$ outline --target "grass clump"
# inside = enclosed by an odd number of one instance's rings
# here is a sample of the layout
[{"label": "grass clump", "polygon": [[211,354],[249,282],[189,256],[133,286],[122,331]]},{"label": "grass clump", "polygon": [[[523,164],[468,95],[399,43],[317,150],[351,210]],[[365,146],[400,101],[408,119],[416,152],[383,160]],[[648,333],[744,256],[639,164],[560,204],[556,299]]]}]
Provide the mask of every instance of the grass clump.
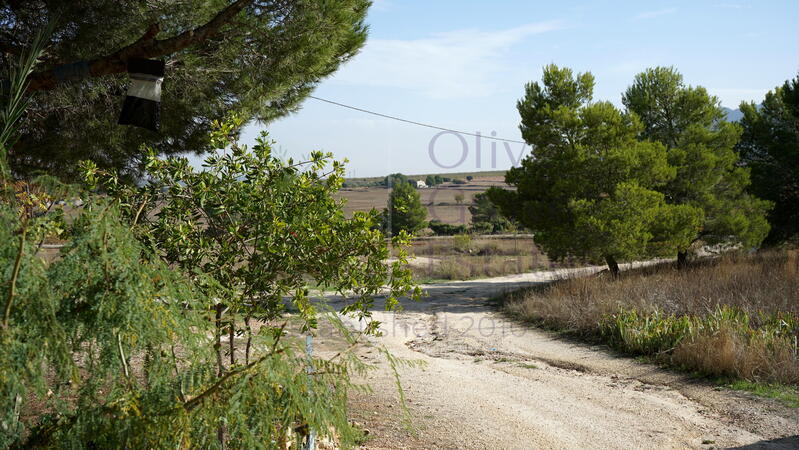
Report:
[{"label": "grass clump", "polygon": [[684,270],[677,270],[668,264],[631,271],[614,282],[600,276],[566,279],[538,289],[530,289],[510,294],[505,298],[505,310],[518,317],[603,342],[616,349],[632,355],[649,357],[672,366],[706,375],[758,383],[799,384],[799,365],[797,341],[799,336],[799,278],[797,274],[799,259],[796,250],[749,255],[733,254],[710,261],[699,262]]}]

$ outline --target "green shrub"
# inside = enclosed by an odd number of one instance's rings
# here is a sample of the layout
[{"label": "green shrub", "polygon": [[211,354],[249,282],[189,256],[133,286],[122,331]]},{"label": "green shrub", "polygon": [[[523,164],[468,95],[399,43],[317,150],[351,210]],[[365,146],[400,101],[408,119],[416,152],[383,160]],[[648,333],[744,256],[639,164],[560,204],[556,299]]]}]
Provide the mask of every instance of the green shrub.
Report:
[{"label": "green shrub", "polygon": [[474,248],[471,236],[468,234],[460,234],[453,237],[453,246],[458,252],[465,253],[471,253],[474,249]]},{"label": "green shrub", "polygon": [[467,232],[467,227],[464,225],[453,225],[444,223],[438,220],[433,220],[428,223],[428,227],[432,230],[435,235],[442,236],[452,236],[460,234],[463,234]]},{"label": "green shrub", "polygon": [[[140,188],[121,184],[116,176],[85,165],[87,179],[102,184],[108,196],[89,198],[73,223],[70,241],[50,264],[37,256],[38,243],[59,228],[48,214],[23,215],[12,197],[0,206],[0,272],[11,293],[1,296],[6,312],[0,332],[0,446],[129,448],[230,447],[252,448],[294,440],[294,428],[315,429],[320,436],[337,435],[346,447],[356,436],[347,421],[346,406],[350,375],[366,368],[348,351],[331,360],[314,358],[315,373],[305,374],[309,363],[301,343],[286,332],[290,321],[295,332],[316,328],[318,314],[304,287],[307,277],[358,297],[342,310],[368,319],[373,295],[389,285],[389,308],[398,294],[409,293],[411,273],[405,267],[405,253],[390,267],[382,263],[389,252],[382,234],[372,229],[379,216],[362,214],[347,220],[331,194],[340,186],[343,167],[336,162],[329,173],[325,155],[315,153],[309,163],[284,162],[270,156],[269,145],[263,141],[251,152],[234,144],[227,155],[207,158],[205,172],[194,172],[185,159],[160,160],[152,156],[146,161],[151,183]],[[230,129],[226,123],[212,139],[223,146]],[[287,302],[298,311],[297,319],[282,316]],[[375,331],[378,323],[371,321],[365,332]],[[355,340],[337,323],[347,339]]]}]

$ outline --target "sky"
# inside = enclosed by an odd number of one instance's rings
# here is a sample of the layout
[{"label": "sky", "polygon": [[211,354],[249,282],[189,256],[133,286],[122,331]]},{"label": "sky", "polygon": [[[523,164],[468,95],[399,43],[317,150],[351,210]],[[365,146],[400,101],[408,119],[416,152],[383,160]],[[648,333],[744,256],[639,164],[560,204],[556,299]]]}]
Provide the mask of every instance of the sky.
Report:
[{"label": "sky", "polygon": [[[687,84],[704,86],[726,106],[735,109],[743,101],[761,101],[766,92],[799,73],[799,0],[640,1],[562,1],[376,0],[368,15],[369,38],[361,52],[316,88],[314,96],[372,111],[460,131],[521,141],[516,104],[527,82],[540,80],[543,66],[551,63],[593,73],[596,79],[594,100],[607,100],[621,106],[621,95],[636,74],[651,66],[674,66],[683,74]],[[506,170],[530,151],[523,143],[494,141],[430,129],[367,114],[308,98],[299,112],[268,124],[252,124],[245,129],[242,141],[250,144],[263,129],[276,141],[275,153],[299,158],[313,150],[331,151],[337,159],[348,159],[347,177],[381,176],[397,172],[412,174]]]}]

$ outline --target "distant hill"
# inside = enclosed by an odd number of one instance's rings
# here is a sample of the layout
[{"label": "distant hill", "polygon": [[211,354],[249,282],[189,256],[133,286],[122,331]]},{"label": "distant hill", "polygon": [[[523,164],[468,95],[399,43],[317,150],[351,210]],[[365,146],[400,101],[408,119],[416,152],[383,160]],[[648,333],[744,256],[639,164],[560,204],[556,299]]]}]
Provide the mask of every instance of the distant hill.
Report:
[{"label": "distant hill", "polygon": [[725,112],[727,121],[732,122],[740,122],[743,117],[743,113],[738,109],[734,110],[726,107],[722,107],[723,111]]}]

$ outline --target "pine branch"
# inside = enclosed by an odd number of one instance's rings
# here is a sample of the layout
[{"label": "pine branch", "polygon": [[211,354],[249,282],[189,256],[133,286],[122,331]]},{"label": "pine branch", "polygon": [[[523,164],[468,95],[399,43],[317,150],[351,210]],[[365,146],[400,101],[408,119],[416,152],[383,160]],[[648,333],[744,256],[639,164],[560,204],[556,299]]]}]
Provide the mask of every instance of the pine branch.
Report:
[{"label": "pine branch", "polygon": [[[215,36],[223,26],[231,22],[234,17],[255,0],[237,0],[222,10],[213,18],[202,26],[189,30],[170,38],[161,40],[154,39],[160,30],[158,23],[150,25],[141,37],[131,44],[110,54],[98,57],[87,62],[87,69],[83,74],[77,75],[73,80],[105,76],[113,74],[124,73],[127,69],[127,62],[134,58],[158,58],[170,55],[189,47],[199,44]],[[31,75],[30,80],[29,90],[53,90],[58,84],[57,71],[70,64],[66,64],[44,71],[37,72]]]}]

